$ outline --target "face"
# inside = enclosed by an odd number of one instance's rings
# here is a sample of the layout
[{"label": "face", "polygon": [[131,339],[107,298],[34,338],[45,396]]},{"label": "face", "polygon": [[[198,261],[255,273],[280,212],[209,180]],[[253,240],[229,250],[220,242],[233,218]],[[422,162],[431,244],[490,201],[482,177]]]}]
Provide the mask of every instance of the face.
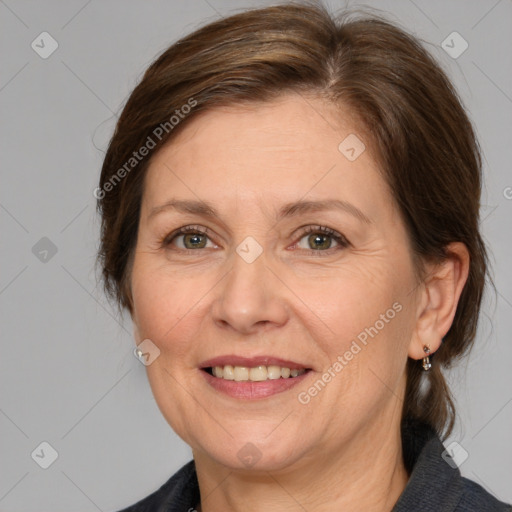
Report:
[{"label": "face", "polygon": [[257,468],[275,470],[307,464],[317,457],[336,456],[372,426],[399,419],[406,361],[414,323],[415,303],[415,279],[408,239],[393,200],[368,147],[358,156],[361,146],[341,142],[352,133],[365,140],[350,115],[318,99],[287,95],[262,106],[213,110],[192,121],[170,144],[154,155],[146,177],[131,283],[137,344],[148,338],[161,352],[147,368],[149,381],[161,412],[176,432],[193,448],[194,454],[232,468]]}]

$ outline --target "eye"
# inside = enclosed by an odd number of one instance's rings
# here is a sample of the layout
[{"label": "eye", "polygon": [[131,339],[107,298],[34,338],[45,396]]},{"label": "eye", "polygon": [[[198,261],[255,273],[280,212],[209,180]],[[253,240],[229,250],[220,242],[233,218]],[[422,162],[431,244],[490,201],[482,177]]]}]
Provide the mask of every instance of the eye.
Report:
[{"label": "eye", "polygon": [[192,250],[216,247],[215,244],[207,245],[209,239],[208,230],[199,226],[185,226],[165,237],[161,244],[163,248],[173,244],[180,250]]},{"label": "eye", "polygon": [[[320,253],[331,252],[331,250],[339,250],[347,247],[351,244],[343,235],[325,226],[308,226],[302,233],[300,239],[293,247],[312,252]],[[163,248],[173,245],[179,250],[186,252],[201,249],[218,247],[211,240],[209,230],[200,226],[184,226],[164,238],[160,243]]]},{"label": "eye", "polygon": [[[308,226],[303,232],[299,242],[294,246],[306,250],[320,252],[325,252],[332,248],[337,250],[348,247],[350,244],[344,236],[337,232],[325,226]],[[302,240],[305,240],[305,244],[303,244]],[[333,242],[336,244],[333,247]]]}]

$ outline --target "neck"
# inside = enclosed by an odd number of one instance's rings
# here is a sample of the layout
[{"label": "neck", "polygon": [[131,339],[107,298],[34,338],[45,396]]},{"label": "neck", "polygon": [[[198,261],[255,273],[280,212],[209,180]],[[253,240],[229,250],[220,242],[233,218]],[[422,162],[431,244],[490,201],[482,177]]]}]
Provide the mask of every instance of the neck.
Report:
[{"label": "neck", "polygon": [[[400,422],[394,418],[389,424],[381,420],[359,432],[349,445],[327,455],[325,450],[317,450],[317,455],[305,465],[280,471],[261,471],[256,473],[240,472],[224,467],[211,459],[194,453],[197,473],[202,499],[198,512],[214,512],[225,510],[249,512],[263,510],[269,511],[307,510],[311,512],[319,512],[337,510],[350,510],[354,512],[390,512],[407,484],[408,476],[403,463],[400,429]],[[390,424],[390,430],[381,427]]]}]

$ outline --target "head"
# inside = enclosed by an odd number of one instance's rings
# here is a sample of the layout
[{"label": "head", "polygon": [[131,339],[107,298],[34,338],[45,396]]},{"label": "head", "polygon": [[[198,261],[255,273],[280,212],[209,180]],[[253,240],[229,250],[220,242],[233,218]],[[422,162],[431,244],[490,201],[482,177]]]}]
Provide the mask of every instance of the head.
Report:
[{"label": "head", "polygon": [[[442,371],[470,348],[474,339],[486,272],[486,252],[478,228],[482,166],[474,132],[454,89],[441,69],[413,37],[379,18],[334,18],[319,6],[285,5],[250,11],[214,22],[172,45],[150,66],[124,106],[105,157],[97,197],[103,225],[99,257],[107,292],[132,315],[137,343],[150,338],[161,354],[147,369],[152,390],[164,417],[194,449],[228,465],[240,464],[238,451],[250,441],[265,455],[266,468],[284,467],[335,443],[348,443],[368,425],[384,419],[423,420],[446,437],[452,429],[455,411]],[[250,357],[268,355],[293,361],[310,370],[292,390],[242,404],[220,395],[204,381],[204,362],[228,354]],[[432,370],[424,373],[421,364],[425,345],[431,350]]]}]

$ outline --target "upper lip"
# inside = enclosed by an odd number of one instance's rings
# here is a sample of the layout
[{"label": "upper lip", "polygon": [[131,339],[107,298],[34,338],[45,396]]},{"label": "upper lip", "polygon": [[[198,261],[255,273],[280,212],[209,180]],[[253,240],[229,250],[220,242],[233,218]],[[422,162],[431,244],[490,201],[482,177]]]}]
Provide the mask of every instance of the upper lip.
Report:
[{"label": "upper lip", "polygon": [[223,355],[205,361],[200,364],[200,368],[208,368],[218,366],[224,366],[228,365],[245,367],[268,366],[273,365],[293,369],[308,369],[308,366],[300,363],[272,356],[266,355],[251,357],[246,357],[234,355]]}]

